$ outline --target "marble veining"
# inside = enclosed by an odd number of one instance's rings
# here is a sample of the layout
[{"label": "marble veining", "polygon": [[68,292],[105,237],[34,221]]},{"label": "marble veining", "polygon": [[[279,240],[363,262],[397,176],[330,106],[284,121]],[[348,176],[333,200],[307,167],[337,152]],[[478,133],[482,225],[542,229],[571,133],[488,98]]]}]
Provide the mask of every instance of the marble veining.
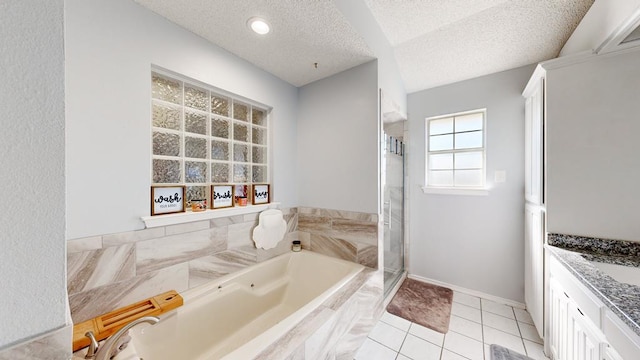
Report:
[{"label": "marble veining", "polygon": [[[592,251],[595,247],[596,255],[577,252],[577,246],[571,246],[567,250],[550,244],[563,244],[565,240],[559,240],[555,233],[553,239],[546,248],[559,259],[562,264],[581,282],[589,289],[615,314],[631,328],[634,332],[640,336],[640,286],[623,283],[617,281],[598,269],[587,260],[593,257],[603,261],[606,256],[602,250],[598,250],[597,239],[589,240],[590,245],[586,248]],[[628,251],[627,245],[614,245],[606,241],[604,248],[609,250],[612,255],[606,262],[620,264],[621,255],[614,250],[622,247],[624,252]],[[576,238],[571,238],[568,244],[573,244]],[[549,238],[553,238],[550,233]]]},{"label": "marble veining", "polygon": [[255,264],[257,263],[257,254],[255,248],[246,247],[227,250],[213,255],[193,260],[189,262],[189,288],[192,288]]},{"label": "marble veining", "polygon": [[14,346],[0,352],[0,360],[28,360],[37,359],[66,360],[72,358],[72,350],[70,345],[72,341],[73,326],[69,325],[43,335],[36,338]]},{"label": "marble veining", "polygon": [[357,245],[347,241],[338,239],[331,237],[312,233],[310,237],[311,241],[311,251],[321,253],[330,256],[354,262],[356,261],[357,251]]},{"label": "marble veining", "polygon": [[127,244],[125,245],[90,251],[70,253],[67,258],[67,279],[68,293],[73,294],[92,289],[97,287],[135,277],[135,257],[133,244]]}]

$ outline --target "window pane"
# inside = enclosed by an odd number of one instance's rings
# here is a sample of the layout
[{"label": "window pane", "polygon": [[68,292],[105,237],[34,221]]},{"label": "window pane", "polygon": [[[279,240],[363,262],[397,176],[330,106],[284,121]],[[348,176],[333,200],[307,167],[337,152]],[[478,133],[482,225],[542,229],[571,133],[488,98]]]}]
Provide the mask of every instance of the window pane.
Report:
[{"label": "window pane", "polygon": [[263,183],[267,181],[267,177],[266,175],[267,173],[266,166],[253,166],[253,168],[252,179],[254,183]]},{"label": "window pane", "polygon": [[458,132],[477,130],[483,130],[483,113],[476,113],[474,114],[464,115],[455,117],[455,131]]},{"label": "window pane", "polygon": [[205,183],[207,178],[207,163],[203,162],[187,161],[185,163],[185,172],[186,182],[191,183]]},{"label": "window pane", "polygon": [[185,131],[198,134],[205,135],[207,134],[207,116],[208,115],[189,111],[185,111]]},{"label": "window pane", "polygon": [[443,169],[447,170],[449,169],[453,169],[453,154],[437,154],[433,155],[429,155],[429,169],[434,170],[439,169]]},{"label": "window pane", "polygon": [[160,127],[175,130],[180,130],[182,121],[182,111],[178,108],[176,108],[153,102],[152,118],[152,122],[154,127]]},{"label": "window pane", "polygon": [[445,135],[429,136],[429,151],[449,150],[453,149],[453,135],[449,134],[450,135]]},{"label": "window pane", "polygon": [[429,135],[434,135],[448,133],[453,133],[453,118],[443,118],[445,119],[431,120],[429,122]]},{"label": "window pane", "polygon": [[170,79],[160,76],[156,74],[152,74],[152,98],[158,99],[170,102],[177,104],[182,104],[182,86],[180,81]]},{"label": "window pane", "polygon": [[153,159],[153,183],[181,183],[181,161],[177,160],[173,160]]},{"label": "window pane", "polygon": [[233,145],[234,151],[233,159],[234,161],[243,162],[249,162],[249,152],[248,145],[239,144],[235,144]]},{"label": "window pane", "polygon": [[228,139],[230,131],[229,130],[229,121],[223,119],[215,118],[211,120],[212,126],[212,136],[217,137]]},{"label": "window pane", "polygon": [[234,123],[234,132],[233,136],[234,140],[242,141],[244,142],[248,142],[249,140],[249,133],[248,126],[243,124],[238,123]]},{"label": "window pane", "polygon": [[260,109],[252,108],[252,123],[258,125],[262,126],[266,126],[266,113],[265,111]]},{"label": "window pane", "polygon": [[189,205],[192,200],[198,200],[207,199],[206,192],[206,187],[204,186],[187,186],[186,193],[186,204]]},{"label": "window pane", "polygon": [[449,170],[439,171],[429,171],[428,186],[453,186],[453,170]]},{"label": "window pane", "polygon": [[185,157],[192,158],[198,158],[205,159],[207,156],[207,140],[203,138],[199,138],[191,137],[187,136],[185,140]]},{"label": "window pane", "polygon": [[214,183],[228,183],[229,181],[229,165],[225,163],[212,163],[211,168],[212,166],[212,172],[211,181]]},{"label": "window pane", "polygon": [[229,144],[228,142],[212,140],[211,143],[211,159],[218,160],[229,160]]},{"label": "window pane", "polygon": [[180,156],[180,135],[175,134],[171,134],[153,131],[153,155]]},{"label": "window pane", "polygon": [[266,147],[254,146],[252,148],[252,161],[253,163],[266,164],[267,160],[267,156]]},{"label": "window pane", "polygon": [[238,120],[247,121],[248,121],[248,106],[244,104],[238,103],[234,101],[233,106],[233,118]]},{"label": "window pane", "polygon": [[470,152],[458,153],[455,154],[455,169],[477,169],[483,167],[483,152],[479,151]]},{"label": "window pane", "polygon": [[455,186],[464,186],[475,187],[482,186],[483,183],[482,178],[482,170],[455,170]]},{"label": "window pane", "polygon": [[266,130],[260,128],[254,127],[252,129],[252,142],[255,144],[266,145]]},{"label": "window pane", "polygon": [[480,148],[483,146],[483,131],[474,131],[474,132],[455,134],[455,149]]},{"label": "window pane", "polygon": [[236,165],[238,164],[234,165],[234,172],[233,181],[237,183],[242,182],[248,182],[249,180],[249,166],[247,165]]},{"label": "window pane", "polygon": [[229,100],[225,97],[220,96],[212,93],[211,96],[211,111],[212,113],[224,116],[229,116]]},{"label": "window pane", "polygon": [[185,106],[204,111],[208,111],[209,96],[207,92],[203,90],[185,85]]}]

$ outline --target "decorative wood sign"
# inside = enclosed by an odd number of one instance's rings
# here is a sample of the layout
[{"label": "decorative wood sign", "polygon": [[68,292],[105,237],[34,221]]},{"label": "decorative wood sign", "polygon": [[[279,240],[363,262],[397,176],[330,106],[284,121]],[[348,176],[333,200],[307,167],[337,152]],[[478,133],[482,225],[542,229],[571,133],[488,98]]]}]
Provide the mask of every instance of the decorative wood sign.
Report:
[{"label": "decorative wood sign", "polygon": [[253,187],[253,200],[252,202],[254,205],[259,204],[265,204],[270,202],[270,185],[268,184],[254,184]]},{"label": "decorative wood sign", "polygon": [[211,185],[211,196],[212,198],[211,205],[213,209],[226,208],[234,206],[234,196],[235,192],[234,185]]},{"label": "decorative wood sign", "polygon": [[176,213],[185,212],[185,202],[184,200],[186,188],[185,186],[151,186],[151,215],[158,215]]}]

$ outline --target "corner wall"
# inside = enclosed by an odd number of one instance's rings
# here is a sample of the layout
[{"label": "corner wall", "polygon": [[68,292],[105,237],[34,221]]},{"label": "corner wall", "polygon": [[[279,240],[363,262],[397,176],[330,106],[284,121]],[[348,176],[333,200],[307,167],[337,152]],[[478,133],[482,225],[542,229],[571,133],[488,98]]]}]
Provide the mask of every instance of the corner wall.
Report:
[{"label": "corner wall", "polygon": [[[411,197],[410,208],[410,274],[466,288],[517,302],[524,302],[524,169],[524,99],[521,94],[534,69],[532,65],[410,94],[408,98],[409,120],[409,138],[408,147],[410,175],[408,189]],[[425,163],[425,118],[470,110],[487,108],[486,149],[486,182],[490,195],[482,196],[426,194],[420,189],[424,185]],[[506,170],[506,183],[494,183],[494,173],[499,170]]]},{"label": "corner wall", "polygon": [[[2,250],[0,254],[0,286],[5,296],[0,307],[0,349],[67,326],[65,275],[65,206],[64,139],[65,135],[64,110],[64,95],[63,1],[26,1],[10,0],[0,3],[0,75],[2,82],[0,89],[0,106],[3,120],[0,135],[1,161],[0,182],[2,186],[0,193],[4,208],[0,221],[0,227]],[[1,352],[0,358],[20,359],[19,353]],[[60,356],[64,353],[51,352],[51,356]],[[69,329],[63,335],[71,334]]]},{"label": "corner wall", "polygon": [[297,88],[252,65],[140,6],[131,0],[67,0],[65,4],[66,27],[65,38],[66,71],[67,179],[67,238],[72,239],[137,230],[145,227],[139,217],[149,215],[149,187],[151,183],[150,73],[152,64],[273,107],[271,115],[272,151],[271,167],[274,201],[281,202],[283,207],[297,206],[296,142]]}]

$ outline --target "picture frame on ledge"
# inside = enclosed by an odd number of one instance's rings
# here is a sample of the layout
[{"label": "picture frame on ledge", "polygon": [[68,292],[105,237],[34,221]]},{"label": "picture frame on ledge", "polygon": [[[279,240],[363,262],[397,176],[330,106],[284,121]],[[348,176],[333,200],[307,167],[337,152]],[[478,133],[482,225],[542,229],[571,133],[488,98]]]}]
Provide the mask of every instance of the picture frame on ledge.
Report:
[{"label": "picture frame on ledge", "polygon": [[186,204],[185,200],[186,186],[174,185],[167,186],[151,186],[151,216],[185,212],[186,208],[185,209]]},{"label": "picture frame on ledge", "polygon": [[235,186],[230,184],[226,184],[222,185],[211,185],[211,209],[217,209],[233,207],[235,206],[234,196],[235,192]]},{"label": "picture frame on ledge", "polygon": [[266,204],[270,203],[270,184],[254,184],[252,191],[252,204],[257,205],[262,204]]}]

